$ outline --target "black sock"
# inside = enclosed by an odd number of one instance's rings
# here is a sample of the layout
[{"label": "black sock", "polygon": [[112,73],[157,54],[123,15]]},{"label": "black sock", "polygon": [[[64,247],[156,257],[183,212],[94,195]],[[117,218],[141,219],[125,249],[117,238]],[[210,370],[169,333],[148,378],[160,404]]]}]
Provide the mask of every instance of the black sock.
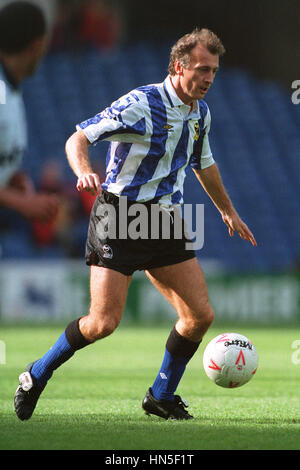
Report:
[{"label": "black sock", "polygon": [[65,331],[66,337],[66,338],[74,352],[90,344],[90,340],[89,342],[82,334],[79,328],[79,322],[82,317],[79,318],[73,321],[67,326]]}]

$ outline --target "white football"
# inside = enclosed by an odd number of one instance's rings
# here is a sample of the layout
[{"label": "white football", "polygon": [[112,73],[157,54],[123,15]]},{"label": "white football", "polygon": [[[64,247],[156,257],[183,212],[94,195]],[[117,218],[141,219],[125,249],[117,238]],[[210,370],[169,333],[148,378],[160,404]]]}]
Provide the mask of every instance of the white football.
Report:
[{"label": "white football", "polygon": [[258,355],[254,344],[246,337],[240,334],[231,332],[221,334],[209,342],[205,349],[203,357],[203,364],[206,374],[216,385],[227,388],[232,388],[239,387],[249,382],[256,372],[258,365]]}]

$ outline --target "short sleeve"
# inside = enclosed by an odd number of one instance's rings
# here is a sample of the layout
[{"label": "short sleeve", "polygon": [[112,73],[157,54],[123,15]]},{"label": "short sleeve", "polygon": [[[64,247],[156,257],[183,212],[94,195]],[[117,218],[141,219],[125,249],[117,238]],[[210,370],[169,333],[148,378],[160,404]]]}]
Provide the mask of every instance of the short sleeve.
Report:
[{"label": "short sleeve", "polygon": [[100,113],[76,125],[76,129],[82,129],[90,143],[95,145],[98,142],[102,140],[129,142],[137,142],[145,135],[146,129],[146,123],[142,104],[138,96],[132,93],[129,93],[113,103]]}]

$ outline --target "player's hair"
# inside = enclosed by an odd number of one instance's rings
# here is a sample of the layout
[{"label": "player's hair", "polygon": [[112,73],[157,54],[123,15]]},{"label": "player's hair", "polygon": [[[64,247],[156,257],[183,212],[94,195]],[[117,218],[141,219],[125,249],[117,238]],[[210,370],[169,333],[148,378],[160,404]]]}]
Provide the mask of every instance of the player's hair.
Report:
[{"label": "player's hair", "polygon": [[46,20],[42,11],[41,8],[34,4],[26,1],[16,1],[7,5],[0,10],[0,49],[3,53],[12,54],[21,52],[33,41],[38,38],[42,37],[46,34],[47,28]]},{"label": "player's hair", "polygon": [[204,46],[210,53],[215,54],[221,56],[225,53],[225,49],[221,41],[215,33],[208,29],[204,28],[201,29],[195,28],[192,32],[185,35],[178,40],[174,45],[171,50],[168,71],[171,76],[175,75],[174,61],[177,60],[181,63],[183,67],[187,67],[189,65],[190,55],[191,50],[197,45],[200,44]]}]

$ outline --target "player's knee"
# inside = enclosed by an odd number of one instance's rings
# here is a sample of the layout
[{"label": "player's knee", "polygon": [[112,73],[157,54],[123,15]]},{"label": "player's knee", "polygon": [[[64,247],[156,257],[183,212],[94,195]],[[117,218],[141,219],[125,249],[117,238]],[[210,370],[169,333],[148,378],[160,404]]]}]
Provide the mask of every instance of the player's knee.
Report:
[{"label": "player's knee", "polygon": [[210,327],[214,320],[214,312],[210,304],[207,304],[204,309],[203,306],[198,312],[194,312],[191,316],[189,320],[189,329],[193,337],[197,336],[202,337]]},{"label": "player's knee", "polygon": [[103,338],[112,334],[118,326],[120,321],[114,318],[110,318],[103,321],[101,325],[99,325],[98,332],[98,338],[96,339],[100,339]]},{"label": "player's knee", "polygon": [[213,308],[212,308],[210,304],[209,304],[205,312],[204,320],[208,329],[211,326],[213,322],[215,317]]},{"label": "player's knee", "polygon": [[112,334],[119,324],[119,320],[115,318],[109,318],[100,319],[91,319],[86,323],[85,328],[85,336],[90,339],[90,341],[94,342],[98,340],[106,337]]},{"label": "player's knee", "polygon": [[211,304],[208,304],[203,315],[202,322],[202,328],[207,331],[212,324],[214,320],[214,311],[210,305]]}]

